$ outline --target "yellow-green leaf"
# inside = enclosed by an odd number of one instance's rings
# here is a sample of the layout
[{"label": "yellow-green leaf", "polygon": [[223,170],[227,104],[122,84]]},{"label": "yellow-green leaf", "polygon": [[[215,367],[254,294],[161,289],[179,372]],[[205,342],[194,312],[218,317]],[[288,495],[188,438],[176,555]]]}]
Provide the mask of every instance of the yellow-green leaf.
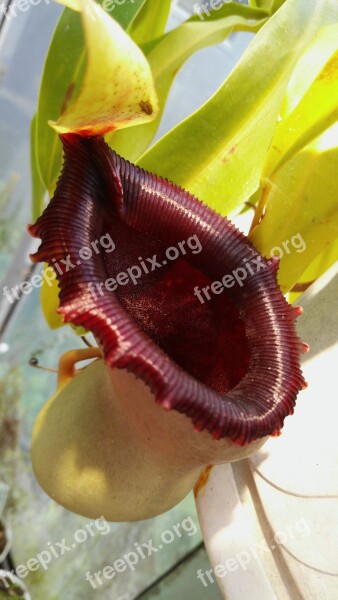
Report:
[{"label": "yellow-green leaf", "polygon": [[332,245],[338,238],[338,180],[337,176],[338,154],[338,125],[336,124],[291,159],[278,171],[270,182],[265,213],[261,223],[254,228],[250,235],[250,239],[263,255],[268,256],[275,254],[281,256],[278,278],[282,291],[287,292],[297,283],[308,266],[322,253],[331,251]]},{"label": "yellow-green leaf", "polygon": [[288,296],[289,303],[294,303],[306,290],[309,286],[326,272],[331,266],[337,262],[338,258],[338,239],[328,247],[324,249],[306,269],[297,282],[296,286],[298,291],[291,291]]},{"label": "yellow-green leaf", "polygon": [[268,21],[258,33],[229,77],[214,96],[190,117],[165,136],[138,161],[142,167],[162,175],[186,188],[208,204],[223,214],[230,214],[259,188],[262,170],[273,135],[283,97],[289,80],[298,59],[321,27],[338,21],[338,4],[332,0],[288,0]]},{"label": "yellow-green leaf", "polygon": [[83,135],[99,135],[114,130],[150,121],[155,117],[158,109],[157,99],[151,72],[148,62],[139,48],[124,31],[120,25],[92,0],[57,0],[76,11],[81,12],[86,43],[87,55],[87,62],[85,75],[79,94],[74,103],[70,104],[58,120],[50,123],[58,133],[74,132]]},{"label": "yellow-green leaf", "polygon": [[[61,316],[56,312],[59,306],[59,293],[60,291],[56,277],[55,271],[47,265],[45,265],[43,277],[43,284],[41,288],[41,293],[40,297],[42,312],[50,328],[55,329],[65,325]],[[46,275],[47,268],[49,273]]]},{"label": "yellow-green leaf", "polygon": [[188,19],[188,20],[144,48],[148,60],[151,67],[159,100],[160,110],[158,117],[151,123],[133,128],[132,132],[125,130],[118,131],[108,135],[106,140],[120,155],[134,162],[145,152],[152,140],[158,128],[169,91],[176,75],[186,60],[197,51],[205,47],[219,43],[234,31],[250,31],[255,32],[264,24],[267,14],[264,10],[253,9],[234,2],[226,4],[219,9],[203,15],[202,21],[197,14]]},{"label": "yellow-green leaf", "polygon": [[249,0],[249,5],[252,6],[267,9],[265,10],[270,10],[271,6],[272,0]]},{"label": "yellow-green leaf", "polygon": [[270,14],[272,14],[278,10],[286,0],[249,0],[249,5],[261,8],[268,10]]},{"label": "yellow-green leaf", "polygon": [[[59,305],[59,294],[60,290],[54,269],[46,264],[44,268],[43,277],[43,282],[40,293],[40,299],[42,311],[47,323],[51,329],[56,329],[66,325],[64,322],[62,317],[57,312]],[[86,331],[83,327],[78,327],[72,324],[70,324],[77,335],[85,335]]]},{"label": "yellow-green leaf", "polygon": [[[323,28],[300,61],[292,79],[283,104],[283,110],[280,121],[277,125],[265,166],[263,176],[269,177],[298,151],[305,146],[338,120],[338,23],[329,27]],[[309,79],[313,79],[309,86]]]},{"label": "yellow-green leaf", "polygon": [[[76,97],[79,92],[83,78],[85,66],[85,47],[80,14],[66,8],[60,18],[52,39],[46,60],[40,89],[37,116],[37,150],[38,164],[41,177],[51,196],[52,195],[62,162],[62,147],[57,134],[48,124],[49,119],[57,120],[61,114],[67,107],[72,98]],[[124,29],[128,28],[146,0],[135,0],[122,5],[114,3],[111,8],[114,17]]]},{"label": "yellow-green leaf", "polygon": [[35,115],[32,120],[31,125],[31,132],[30,138],[31,142],[30,146],[31,154],[31,166],[32,188],[32,220],[35,221],[41,214],[44,208],[44,197],[46,193],[46,189],[41,178],[38,166],[37,151],[36,143],[37,127],[37,120]]},{"label": "yellow-green leaf", "polygon": [[171,6],[171,0],[147,0],[133,22],[129,30],[129,33],[134,41],[139,45],[142,45],[162,35],[165,29]]}]

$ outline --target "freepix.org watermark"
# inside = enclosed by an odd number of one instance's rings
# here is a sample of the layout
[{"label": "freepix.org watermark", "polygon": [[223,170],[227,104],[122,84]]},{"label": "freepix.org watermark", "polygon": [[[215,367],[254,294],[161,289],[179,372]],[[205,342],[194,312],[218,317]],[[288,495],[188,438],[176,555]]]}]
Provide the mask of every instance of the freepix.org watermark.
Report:
[{"label": "freepix.org watermark", "polygon": [[[42,568],[43,570],[47,571],[53,561],[76,549],[78,545],[85,543],[90,537],[94,537],[98,533],[103,536],[110,532],[110,525],[102,515],[94,521],[89,522],[82,529],[78,529],[73,535],[73,540],[68,543],[65,536],[61,541],[52,543],[49,540],[46,544],[47,548],[43,550],[35,556],[29,559],[26,564],[19,565],[11,571],[11,574],[23,579],[27,577],[30,572],[35,572]],[[0,576],[0,581],[8,588],[9,584],[6,578]]]},{"label": "freepix.org watermark", "polygon": [[[136,0],[103,0],[101,6],[105,11],[114,16],[114,12],[116,6],[120,6],[126,4],[135,4]],[[92,21],[96,21],[96,20],[99,15],[99,7],[95,4],[91,3],[91,5],[88,0],[87,1],[84,9],[86,13]]]},{"label": "freepix.org watermark", "polygon": [[185,255],[189,250],[193,254],[199,254],[202,250],[202,246],[196,234],[187,239],[179,242],[176,246],[172,246],[166,249],[164,259],[160,261],[157,254],[145,259],[138,257],[138,264],[130,267],[118,273],[115,278],[109,277],[103,282],[93,284],[92,282],[88,283],[88,289],[96,301],[98,293],[102,297],[104,293],[103,288],[109,291],[113,292],[120,286],[124,286],[131,282],[136,286],[140,278],[168,264],[168,262],[172,262]]},{"label": "freepix.org watermark", "polygon": [[51,0],[17,0],[16,2],[9,5],[9,6],[5,3],[0,3],[0,14],[5,16],[6,20],[10,21],[13,18],[17,17],[19,12],[26,12],[32,6],[37,6],[43,2],[48,5],[51,3]]},{"label": "freepix.org watermark", "polygon": [[134,543],[135,549],[116,559],[112,565],[108,565],[93,574],[88,571],[86,573],[85,578],[93,589],[103,585],[107,581],[112,580],[117,574],[122,573],[128,570],[135,571],[141,560],[145,560],[154,554],[162,550],[167,545],[173,543],[175,539],[180,538],[184,535],[192,536],[196,534],[198,530],[196,525],[191,517],[187,517],[180,523],[175,524],[172,528],[164,531],[161,535],[161,542],[158,546],[154,546],[152,537],[146,542],[140,544]]},{"label": "freepix.org watermark", "polygon": [[297,538],[304,538],[309,536],[311,532],[306,520],[302,518],[292,525],[288,526],[283,530],[276,531],[273,536],[274,542],[269,546],[264,538],[261,542],[253,543],[248,543],[246,548],[231,557],[228,557],[224,564],[219,564],[215,565],[214,569],[210,569],[204,572],[200,568],[197,572],[197,577],[205,587],[215,582],[215,576],[219,578],[224,578],[232,572],[241,569],[245,571],[252,560],[260,560],[260,555],[272,552],[279,546],[284,546],[289,540]]},{"label": "freepix.org watermark", "polygon": [[220,10],[224,5],[229,3],[233,0],[210,0],[203,2],[194,4],[194,11],[199,17],[203,21],[205,18],[205,16],[210,17],[211,13],[211,10],[214,11]]},{"label": "freepix.org watermark", "polygon": [[[215,281],[201,289],[196,285],[194,289],[194,294],[203,305],[206,300],[211,300],[211,294],[217,295],[232,287],[236,284],[243,288],[245,280],[251,275],[255,275],[267,268],[267,264],[263,260],[260,255],[252,259],[243,258],[243,266],[233,270],[231,273],[224,274],[221,281]],[[298,254],[306,250],[306,245],[300,233],[296,234],[289,240],[284,241],[280,246],[273,247],[270,252],[271,260],[275,257],[282,258],[285,252],[289,255],[294,248]]]},{"label": "freepix.org watermark", "polygon": [[137,1],[135,0],[103,0],[102,4],[102,8],[106,11],[111,12],[115,10],[116,6],[120,6],[126,3],[133,4]]},{"label": "freepix.org watermark", "polygon": [[78,259],[73,258],[69,255],[59,261],[52,259],[53,267],[49,266],[43,271],[41,275],[37,274],[32,276],[30,280],[24,281],[10,289],[6,286],[3,287],[3,294],[11,304],[19,300],[22,294],[27,295],[31,293],[34,288],[40,288],[44,282],[50,287],[56,278],[56,271],[60,276],[77,267],[84,261],[90,260],[94,253],[99,254],[101,248],[107,253],[111,252],[115,249],[115,245],[109,233],[103,235],[98,239],[91,242],[89,246],[83,246],[78,253]]},{"label": "freepix.org watermark", "polygon": [[[47,4],[47,5],[51,4],[51,0],[16,0],[16,2],[9,5],[9,6],[4,2],[0,4],[0,14],[5,16],[6,20],[9,21],[14,18],[18,16],[20,12],[25,12],[29,10],[31,6],[37,6],[43,3]],[[115,10],[116,6],[120,6],[124,4],[134,4],[137,0],[103,0],[102,6],[105,11],[111,13]],[[95,5],[94,7],[88,3],[85,9],[86,12],[92,20],[92,21],[96,21],[95,9]]]}]

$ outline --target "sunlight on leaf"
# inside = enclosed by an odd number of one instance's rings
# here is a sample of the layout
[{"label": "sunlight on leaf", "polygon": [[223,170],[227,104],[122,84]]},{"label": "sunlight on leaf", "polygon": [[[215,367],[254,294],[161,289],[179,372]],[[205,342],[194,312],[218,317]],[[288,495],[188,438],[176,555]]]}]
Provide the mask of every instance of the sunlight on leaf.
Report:
[{"label": "sunlight on leaf", "polygon": [[[254,228],[249,237],[257,249],[265,256],[270,256],[273,248],[281,248],[282,255],[278,277],[282,291],[287,292],[299,281],[303,273],[320,254],[330,252],[338,237],[338,180],[337,175],[338,153],[338,125],[336,124],[282,167],[270,182],[265,214],[261,223]],[[281,253],[276,249],[277,256]],[[333,249],[338,250],[336,244]],[[331,258],[328,262],[332,265]]]},{"label": "sunlight on leaf", "polygon": [[[300,61],[286,95],[283,107],[283,111],[289,111],[288,115],[284,113],[276,128],[270,151],[264,169],[263,177],[269,176],[279,168],[299,150],[316,138],[331,125],[338,120],[338,24],[322,29],[313,43]],[[310,76],[312,81],[306,90]],[[301,97],[302,92],[306,93]]]},{"label": "sunlight on leaf", "polygon": [[120,25],[115,21],[93,0],[60,0],[60,3],[65,4],[81,12],[87,47],[87,63],[85,77],[79,94],[74,104],[70,105],[56,122],[50,121],[50,125],[59,133],[73,132],[82,135],[101,135],[109,131],[149,121],[156,117],[157,109],[157,99],[150,68],[143,54],[138,47],[124,31]]},{"label": "sunlight on leaf", "polygon": [[249,0],[249,5],[253,7],[263,8],[264,9],[268,11],[270,10],[271,6],[272,0]]},{"label": "sunlight on leaf", "polygon": [[321,28],[315,37],[300,58],[292,75],[282,102],[280,114],[283,119],[289,116],[295,109],[314,81],[318,76],[337,48],[337,42],[335,36],[338,25],[334,24]]},{"label": "sunlight on leaf", "polygon": [[41,214],[44,208],[44,198],[46,191],[46,189],[41,179],[38,167],[37,155],[36,138],[36,127],[37,123],[35,115],[31,123],[31,142],[30,146],[31,154],[31,167],[32,189],[32,220],[36,220]]},{"label": "sunlight on leaf", "polygon": [[287,0],[249,0],[249,5],[252,6],[256,7],[263,8],[269,11],[270,14],[274,14],[286,1]]},{"label": "sunlight on leaf", "polygon": [[[79,82],[81,82],[85,63],[84,59],[82,30],[79,15],[66,9],[61,18],[53,39],[47,59],[40,94],[38,117],[39,126],[38,147],[40,167],[52,195],[62,162],[61,148],[58,138],[54,131],[47,126],[47,119],[51,117],[57,119],[63,107],[67,107],[71,99],[79,93]],[[217,19],[212,15],[203,23],[195,17],[183,24],[179,28],[157,40],[148,54],[155,72],[156,85],[161,91],[161,112],[171,85],[177,71],[192,53],[201,48],[221,41],[232,31],[241,29],[256,30],[267,14],[263,11],[252,10],[232,2],[217,13]],[[134,127],[130,130],[121,130],[106,137],[107,141],[113,140],[112,144],[123,155],[130,159],[138,157],[148,146],[155,133],[160,121],[160,115],[154,123]],[[166,7],[161,3],[161,14],[149,15],[149,9],[157,0],[148,1],[135,20],[135,29],[129,28],[130,32],[137,32],[141,37],[141,15],[156,22],[157,33],[164,25]],[[58,290],[56,286],[45,290],[45,312],[47,317],[48,306],[58,307]],[[54,319],[49,312],[49,323],[54,327],[62,325],[57,314]],[[121,7],[115,6],[114,17]],[[123,14],[119,14],[121,23]],[[138,5],[145,4],[143,0]]]},{"label": "sunlight on leaf", "polygon": [[76,334],[80,336],[84,335],[88,332],[82,327],[78,327],[70,323],[70,324],[64,322],[62,317],[57,312],[59,305],[59,295],[60,289],[56,277],[53,280],[51,267],[46,264],[44,268],[40,299],[42,311],[47,323],[51,329],[56,329],[68,325],[70,325]]},{"label": "sunlight on leaf", "polygon": [[43,284],[41,288],[41,296],[40,296],[42,312],[48,324],[51,329],[55,329],[65,325],[60,315],[56,312],[59,305],[59,294],[60,290],[56,278],[52,279],[46,276],[46,268],[50,274],[52,268],[45,264],[43,280]]},{"label": "sunlight on leaf", "polygon": [[[66,8],[60,18],[52,39],[45,63],[39,96],[37,116],[37,151],[39,170],[43,181],[51,196],[52,195],[62,162],[62,149],[57,133],[48,124],[48,119],[57,120],[68,105],[69,101],[78,94],[82,82],[85,65],[85,52],[81,18],[79,14]],[[124,5],[114,5],[114,17],[125,30],[130,25],[146,0],[135,0]]]},{"label": "sunlight on leaf", "polygon": [[287,1],[285,0],[272,0],[271,5],[271,9],[270,7],[271,14],[273,14],[278,10],[280,9],[282,5]]},{"label": "sunlight on leaf", "polygon": [[[274,131],[284,93],[298,58],[322,26],[338,21],[338,5],[330,0],[324,0],[319,3],[315,0],[288,0],[283,6],[260,30],[229,77],[214,96],[196,112],[161,139],[139,161],[142,167],[162,175],[184,187],[223,214],[230,214],[242,203],[250,198],[259,187],[262,170]],[[277,53],[276,48],[284,49]]]},{"label": "sunlight on leaf", "polygon": [[209,16],[205,14],[203,22],[197,15],[195,15],[145,48],[146,55],[152,70],[160,106],[160,112],[156,120],[151,123],[134,128],[132,132],[122,130],[108,135],[106,139],[113,149],[129,160],[135,161],[145,152],[155,135],[160,123],[167,98],[173,82],[179,70],[188,59],[197,51],[208,46],[223,42],[233,31],[256,31],[265,23],[266,11],[257,10],[235,3],[225,4],[220,10],[210,12]]},{"label": "sunlight on leaf", "polygon": [[171,6],[171,0],[147,0],[130,27],[129,33],[133,40],[139,45],[144,44],[162,35],[165,29]]},{"label": "sunlight on leaf", "polygon": [[306,269],[297,282],[297,287],[301,290],[297,292],[291,291],[288,296],[289,303],[294,303],[302,294],[313,281],[315,281],[333,266],[338,261],[338,239],[320,253],[317,257]]}]

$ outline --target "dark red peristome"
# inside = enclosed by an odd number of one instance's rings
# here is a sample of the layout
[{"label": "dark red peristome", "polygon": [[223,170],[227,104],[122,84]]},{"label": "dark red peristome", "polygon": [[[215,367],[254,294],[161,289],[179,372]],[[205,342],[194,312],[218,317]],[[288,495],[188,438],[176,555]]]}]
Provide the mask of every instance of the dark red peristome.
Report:
[{"label": "dark red peristome", "polygon": [[[91,330],[99,342],[108,366],[126,369],[144,380],[164,408],[177,410],[191,419],[197,430],[207,429],[215,438],[227,437],[240,445],[279,432],[287,415],[292,414],[297,393],[305,384],[299,366],[299,355],[303,347],[295,332],[294,322],[298,312],[286,303],[276,281],[277,261],[263,259],[244,235],[229,222],[176,185],[144,171],[115,154],[100,137],[84,138],[70,134],[61,137],[64,148],[64,166],[53,199],[43,214],[29,230],[32,235],[43,239],[39,251],[31,258],[35,261],[46,261],[52,266],[69,256],[74,267],[58,276],[60,287],[60,311],[65,320]],[[196,235],[203,249],[197,253],[187,250],[185,255],[141,277],[135,286],[131,281],[112,292],[101,286],[102,296],[97,290],[95,299],[87,284],[99,284],[156,254],[158,263],[163,263],[166,249]],[[236,285],[202,304],[194,294],[195,286],[203,287],[244,265],[243,259],[252,262],[261,258],[264,267],[247,278],[242,286]],[[103,248],[89,260],[78,262],[80,250],[109,232],[116,246],[114,252],[106,253]]]}]

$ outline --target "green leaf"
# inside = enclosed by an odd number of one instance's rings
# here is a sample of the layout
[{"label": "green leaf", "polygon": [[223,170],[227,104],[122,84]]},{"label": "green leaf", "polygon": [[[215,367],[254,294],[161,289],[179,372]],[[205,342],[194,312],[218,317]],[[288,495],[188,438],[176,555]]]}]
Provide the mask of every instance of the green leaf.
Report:
[{"label": "green leaf", "polygon": [[248,3],[250,7],[255,7],[262,8],[268,11],[269,11],[271,3],[272,0],[248,0]]},{"label": "green leaf", "polygon": [[[305,270],[321,253],[330,251],[334,242],[338,239],[338,180],[337,176],[338,154],[337,136],[338,128],[337,123],[289,161],[278,171],[270,182],[265,213],[261,223],[254,228],[249,237],[255,246],[263,255],[268,256],[272,254],[281,255],[280,267],[278,277],[282,291],[287,292],[299,281]],[[302,249],[301,239],[307,247]],[[295,244],[291,243],[294,237]]]},{"label": "green leaf", "polygon": [[306,269],[297,282],[297,288],[299,291],[295,292],[293,291],[288,294],[288,302],[293,303],[304,293],[311,283],[315,281],[325,273],[332,266],[338,261],[338,239],[328,247],[324,249]]},{"label": "green leaf", "polygon": [[43,284],[42,285],[40,295],[41,308],[46,321],[51,329],[56,329],[65,325],[65,324],[61,316],[56,312],[59,306],[59,293],[60,291],[55,272],[55,278],[45,276],[46,268],[50,274],[52,268],[46,264],[44,268]]},{"label": "green leaf", "polygon": [[147,0],[134,20],[129,30],[129,33],[134,41],[139,45],[142,45],[155,39],[163,34],[169,16],[171,5],[171,0]]},{"label": "green leaf", "polygon": [[106,137],[108,142],[118,153],[132,161],[136,161],[147,148],[151,142],[158,128],[170,88],[178,71],[190,56],[202,48],[222,42],[229,35],[234,31],[257,31],[265,21],[266,12],[231,2],[226,4],[219,10],[210,12],[209,17],[206,13],[202,21],[197,14],[193,16],[181,25],[145,47],[145,52],[151,67],[159,100],[160,112],[156,120],[149,124],[133,128],[132,133],[128,131],[119,131]]},{"label": "green leaf", "polygon": [[[332,25],[321,30],[299,63],[295,72],[283,103],[283,111],[280,122],[278,123],[264,169],[264,176],[269,177],[298,151],[320,135],[324,131],[338,120],[338,25]],[[309,85],[309,78],[313,79]]]},{"label": "green leaf", "polygon": [[[85,61],[84,44],[80,16],[67,8],[62,15],[52,41],[46,62],[40,91],[37,121],[34,120],[32,126],[32,168],[33,184],[36,188],[38,182],[37,175],[37,164],[33,160],[38,155],[39,168],[45,183],[51,194],[61,166],[61,145],[57,135],[47,124],[48,118],[58,118],[72,97],[77,96],[84,73]],[[61,317],[56,312],[59,305],[59,289],[56,281],[52,281],[50,286],[44,283],[41,290],[41,303],[43,313],[50,327],[54,329],[64,325]],[[145,0],[136,0],[127,7],[115,5],[114,15],[125,28],[130,24]],[[41,207],[36,199],[36,216]],[[83,328],[77,328],[79,334],[83,334]],[[39,198],[36,191],[34,198]],[[33,132],[36,127],[35,136]]]},{"label": "green leaf", "polygon": [[[40,299],[42,312],[47,323],[51,329],[56,329],[64,326],[68,324],[64,322],[62,316],[57,313],[57,310],[59,306],[59,296],[60,290],[54,269],[45,264],[43,278],[43,282],[40,293]],[[83,327],[79,327],[72,324],[69,324],[76,334],[80,336],[84,335],[88,332]],[[50,274],[53,272],[55,277]],[[48,275],[46,272],[48,269]]]},{"label": "green leaf", "polygon": [[285,0],[272,0],[270,11],[271,11],[271,14],[273,14],[278,10],[280,9],[282,5],[287,1]]},{"label": "green leaf", "polygon": [[48,122],[59,134],[76,133],[82,135],[102,135],[109,131],[128,127],[153,120],[157,112],[157,99],[150,68],[145,56],[120,25],[92,0],[57,0],[61,3],[68,5],[81,13],[85,35],[86,55],[86,70],[79,94],[74,102],[65,109],[57,121]]},{"label": "green leaf", "polygon": [[284,4],[286,0],[249,0],[249,6],[253,6],[267,10],[269,14],[273,14]]},{"label": "green leaf", "polygon": [[30,146],[31,154],[30,158],[31,162],[32,191],[32,220],[34,221],[40,216],[44,209],[44,197],[46,193],[46,189],[41,179],[40,174],[38,167],[37,157],[36,136],[36,115],[32,118],[31,127],[31,142]]},{"label": "green leaf", "polygon": [[280,10],[268,21],[255,37],[232,73],[214,96],[196,112],[161,139],[138,161],[142,167],[162,175],[186,188],[222,214],[230,214],[259,188],[262,170],[274,131],[285,90],[297,60],[321,27],[338,21],[338,4],[332,0],[287,0]]},{"label": "green leaf", "polygon": [[[61,144],[56,133],[48,126],[48,119],[57,120],[69,102],[72,97],[76,97],[80,88],[85,66],[85,55],[84,42],[80,15],[69,9],[65,9],[55,30],[46,61],[40,89],[37,118],[37,145],[38,161],[40,173],[46,187],[52,193],[58,176],[62,160],[62,153]],[[128,2],[122,5],[114,4],[112,8],[115,20],[126,29],[135,17],[146,0],[134,0],[134,3]]]}]

